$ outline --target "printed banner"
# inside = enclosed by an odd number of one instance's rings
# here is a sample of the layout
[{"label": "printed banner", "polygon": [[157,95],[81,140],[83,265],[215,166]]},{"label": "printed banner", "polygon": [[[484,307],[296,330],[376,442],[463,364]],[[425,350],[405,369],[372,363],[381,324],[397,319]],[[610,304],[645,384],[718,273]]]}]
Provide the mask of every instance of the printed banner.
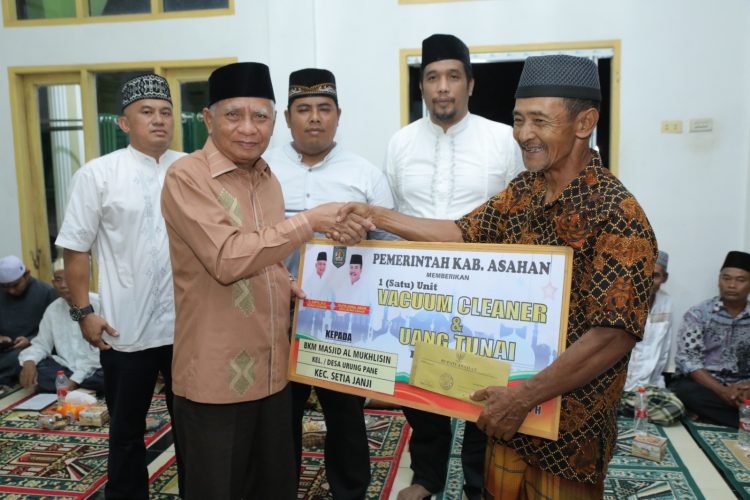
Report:
[{"label": "printed banner", "polygon": [[[340,246],[329,240],[314,240],[303,247],[300,257],[299,284],[308,296],[295,305],[289,375],[291,380],[475,421],[481,412],[481,405],[467,400],[467,394],[454,393],[461,387],[477,386],[477,380],[493,380],[492,372],[497,368],[497,384],[512,386],[546,368],[565,349],[573,251],[565,247],[514,245],[423,243],[399,241],[365,241],[356,246]],[[518,432],[557,440],[561,399],[557,397],[532,409]],[[415,346],[425,342],[447,349],[422,350],[419,364],[427,367],[418,388],[411,378]],[[497,361],[493,364],[480,363],[482,357]],[[454,380],[468,380],[454,388]],[[476,380],[469,384],[473,372]]]}]

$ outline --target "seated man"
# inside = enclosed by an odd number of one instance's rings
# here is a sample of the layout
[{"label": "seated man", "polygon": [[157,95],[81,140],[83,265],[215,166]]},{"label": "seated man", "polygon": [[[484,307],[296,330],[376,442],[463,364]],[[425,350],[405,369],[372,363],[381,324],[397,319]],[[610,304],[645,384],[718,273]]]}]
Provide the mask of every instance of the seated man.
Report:
[{"label": "seated man", "polygon": [[[39,326],[38,335],[31,341],[31,345],[22,351],[18,357],[21,367],[20,382],[23,387],[37,386],[40,392],[56,392],[55,379],[58,370],[63,370],[69,380],[69,389],[73,390],[79,387],[103,393],[104,380],[99,359],[99,351],[85,340],[80,331],[78,323],[71,320],[69,311],[72,306],[72,298],[65,280],[63,259],[59,258],[53,265],[53,286],[61,296],[46,309]],[[100,311],[98,294],[90,293],[91,304]]]},{"label": "seated man", "polygon": [[685,315],[679,332],[676,362],[680,377],[669,386],[683,402],[689,411],[710,422],[727,426],[738,427],[739,420],[738,411],[739,404],[745,399],[750,398],[750,307],[747,302],[750,291],[750,254],[738,251],[730,251],[727,256],[719,274],[719,297],[715,297],[690,308]]},{"label": "seated man", "polygon": [[57,294],[52,287],[32,277],[29,271],[17,256],[6,256],[0,260],[0,329],[0,385],[7,385],[14,384],[21,369],[18,362],[18,357],[21,350],[29,346],[31,340],[37,333],[40,321],[47,307],[57,298]]},{"label": "seated man", "polygon": [[647,386],[649,419],[653,422],[663,425],[671,424],[685,413],[682,402],[666,389],[663,373],[666,369],[671,350],[672,338],[670,331],[672,316],[672,301],[668,294],[660,286],[668,280],[668,253],[659,251],[653,274],[653,284],[650,291],[649,304],[649,312],[642,341],[636,344],[632,351],[621,403],[621,411],[632,416],[638,388]]}]

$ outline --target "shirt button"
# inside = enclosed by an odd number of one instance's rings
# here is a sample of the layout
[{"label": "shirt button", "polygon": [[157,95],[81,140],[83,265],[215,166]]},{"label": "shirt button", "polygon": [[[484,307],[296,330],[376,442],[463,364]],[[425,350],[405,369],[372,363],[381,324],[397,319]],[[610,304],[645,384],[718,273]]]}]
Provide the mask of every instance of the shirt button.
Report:
[{"label": "shirt button", "polygon": [[306,193],[306,197],[309,198],[310,196],[309,192],[307,195]]}]

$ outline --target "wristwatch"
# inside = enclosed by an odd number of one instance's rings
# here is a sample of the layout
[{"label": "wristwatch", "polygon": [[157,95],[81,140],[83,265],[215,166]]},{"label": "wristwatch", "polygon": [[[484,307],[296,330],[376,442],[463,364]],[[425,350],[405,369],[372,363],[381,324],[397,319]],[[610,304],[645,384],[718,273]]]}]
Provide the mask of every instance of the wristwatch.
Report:
[{"label": "wristwatch", "polygon": [[93,313],[94,311],[93,305],[90,304],[82,308],[77,307],[79,306],[74,305],[73,304],[69,311],[70,316],[73,321],[78,322],[84,317],[89,314]]}]

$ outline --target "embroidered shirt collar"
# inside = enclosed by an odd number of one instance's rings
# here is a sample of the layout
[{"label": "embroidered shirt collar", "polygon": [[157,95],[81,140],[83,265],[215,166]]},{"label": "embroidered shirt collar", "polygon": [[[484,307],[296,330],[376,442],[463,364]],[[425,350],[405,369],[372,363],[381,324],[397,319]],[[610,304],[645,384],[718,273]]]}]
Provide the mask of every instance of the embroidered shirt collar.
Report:
[{"label": "embroidered shirt collar", "polygon": [[144,153],[138,150],[129,144],[127,148],[134,157],[143,163],[146,163],[157,167],[163,165],[165,156],[170,152],[167,149],[160,157],[158,162],[151,156]]},{"label": "embroidered shirt collar", "polygon": [[[206,156],[211,176],[214,178],[231,171],[241,169],[217,149],[210,136],[203,147],[203,151]],[[260,157],[254,165],[252,170],[260,174],[269,174],[268,164]]]},{"label": "embroidered shirt collar", "polygon": [[428,125],[430,130],[436,135],[450,135],[454,136],[462,132],[467,129],[470,121],[471,113],[467,113],[459,122],[452,126],[446,131],[439,125],[434,123],[430,117],[426,121]]}]

